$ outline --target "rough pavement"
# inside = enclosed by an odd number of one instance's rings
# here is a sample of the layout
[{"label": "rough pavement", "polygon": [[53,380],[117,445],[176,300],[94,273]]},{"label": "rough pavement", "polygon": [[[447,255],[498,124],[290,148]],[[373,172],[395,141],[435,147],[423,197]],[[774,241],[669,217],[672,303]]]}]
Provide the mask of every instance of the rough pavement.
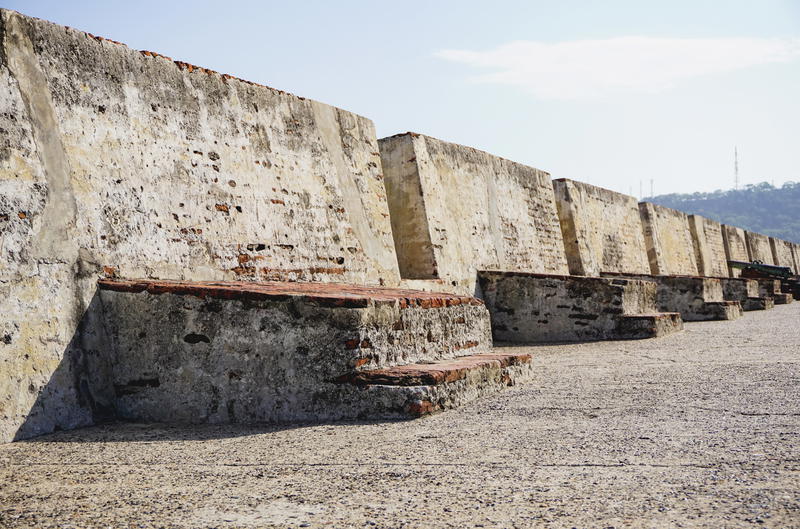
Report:
[{"label": "rough pavement", "polygon": [[533,354],[537,372],[534,380],[461,409],[410,422],[279,427],[209,426],[192,428],[158,425],[116,424],[41,437],[31,441],[0,445],[0,527],[493,527],[800,527],[800,302],[763,312],[750,312],[735,322],[688,323],[684,332],[655,340],[512,348]]}]

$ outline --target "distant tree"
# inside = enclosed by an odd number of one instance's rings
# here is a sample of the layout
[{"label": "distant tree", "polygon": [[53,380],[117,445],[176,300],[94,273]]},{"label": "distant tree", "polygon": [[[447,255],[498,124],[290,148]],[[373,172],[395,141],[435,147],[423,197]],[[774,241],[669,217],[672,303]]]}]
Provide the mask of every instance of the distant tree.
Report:
[{"label": "distant tree", "polygon": [[781,187],[775,187],[767,182],[746,185],[741,190],[717,190],[711,193],[669,194],[645,198],[644,200],[689,213],[703,216],[724,223],[794,242],[800,242],[800,182],[785,182]]}]

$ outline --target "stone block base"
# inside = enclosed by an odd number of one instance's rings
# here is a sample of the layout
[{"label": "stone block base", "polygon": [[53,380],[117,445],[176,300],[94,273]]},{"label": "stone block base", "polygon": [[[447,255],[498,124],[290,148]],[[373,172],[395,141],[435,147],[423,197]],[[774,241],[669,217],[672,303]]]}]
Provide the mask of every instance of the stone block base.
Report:
[{"label": "stone block base", "polygon": [[762,310],[766,310],[773,309],[775,305],[775,300],[771,297],[751,297],[753,298],[748,298],[742,302],[742,309],[745,311]]},{"label": "stone block base", "polygon": [[774,303],[773,298],[760,295],[758,280],[743,278],[718,278],[722,287],[724,300],[729,301],[737,301],[741,304],[743,311],[762,310],[766,310],[774,307]]},{"label": "stone block base", "polygon": [[781,292],[784,293],[791,294],[794,299],[800,299],[800,280],[796,279],[790,279],[781,281]]},{"label": "stone block base", "polygon": [[646,280],[655,282],[657,286],[657,306],[659,311],[680,312],[683,321],[732,320],[742,316],[742,309],[739,301],[725,301],[721,279],[714,278],[687,276],[666,276],[615,274],[602,274],[607,277],[625,277]]},{"label": "stone block base", "polygon": [[792,303],[794,299],[793,295],[790,293],[775,293],[774,296],[774,305],[780,305]]},{"label": "stone block base", "polygon": [[363,408],[359,418],[412,418],[456,407],[530,378],[532,371],[531,356],[527,354],[479,354],[431,363],[405,365],[382,369],[359,371],[340,377],[337,381],[344,385],[357,387],[354,401],[361,403]]},{"label": "stone block base", "polygon": [[656,307],[656,285],[652,282],[629,279],[596,278],[575,276],[478,271],[478,288],[491,315],[493,336],[498,341],[529,343],[651,338],[680,330],[682,325],[679,315],[659,313]]},{"label": "stone block base", "polygon": [[104,280],[99,283],[106,330],[114,345],[109,370],[117,417],[130,420],[197,423],[306,421],[413,416],[451,407],[497,389],[528,374],[530,358],[490,355],[491,341],[489,314],[481,300],[466,296],[384,288],[370,288],[332,284],[218,282],[214,283]]},{"label": "stone block base", "polygon": [[790,293],[783,292],[782,281],[775,279],[757,279],[761,296],[770,297],[774,299],[774,304],[777,305],[792,303],[794,298],[792,294]]},{"label": "stone block base", "polygon": [[658,337],[667,335],[679,331],[683,329],[683,321],[679,313],[673,312],[660,313],[637,315],[630,315],[622,316],[619,320],[617,330],[618,336],[628,339],[634,339]]}]

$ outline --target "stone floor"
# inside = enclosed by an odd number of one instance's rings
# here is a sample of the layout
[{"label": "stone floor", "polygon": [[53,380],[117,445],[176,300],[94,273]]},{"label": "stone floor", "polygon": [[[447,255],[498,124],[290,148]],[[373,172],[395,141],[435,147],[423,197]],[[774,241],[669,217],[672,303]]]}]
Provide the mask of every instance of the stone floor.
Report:
[{"label": "stone floor", "polygon": [[179,427],[159,425],[119,424],[63,433],[0,446],[0,527],[567,527],[800,527],[800,303],[752,313],[734,322],[687,323],[685,332],[651,340],[503,349],[533,353],[537,374],[533,380],[466,407],[410,422],[279,427]]}]

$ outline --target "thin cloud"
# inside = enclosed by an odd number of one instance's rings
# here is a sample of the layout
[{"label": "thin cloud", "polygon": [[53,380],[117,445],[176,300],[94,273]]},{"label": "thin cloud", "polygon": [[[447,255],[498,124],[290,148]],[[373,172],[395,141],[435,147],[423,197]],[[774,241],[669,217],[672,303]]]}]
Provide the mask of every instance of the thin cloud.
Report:
[{"label": "thin cloud", "polygon": [[658,93],[690,78],[734,71],[769,63],[790,62],[800,57],[800,39],[718,38],[657,38],[632,36],[598,40],[586,40],[549,43],[530,41],[512,42],[487,51],[443,50],[435,54],[442,59],[492,71],[472,78],[475,82],[520,86],[542,99],[589,99],[617,93]]}]

